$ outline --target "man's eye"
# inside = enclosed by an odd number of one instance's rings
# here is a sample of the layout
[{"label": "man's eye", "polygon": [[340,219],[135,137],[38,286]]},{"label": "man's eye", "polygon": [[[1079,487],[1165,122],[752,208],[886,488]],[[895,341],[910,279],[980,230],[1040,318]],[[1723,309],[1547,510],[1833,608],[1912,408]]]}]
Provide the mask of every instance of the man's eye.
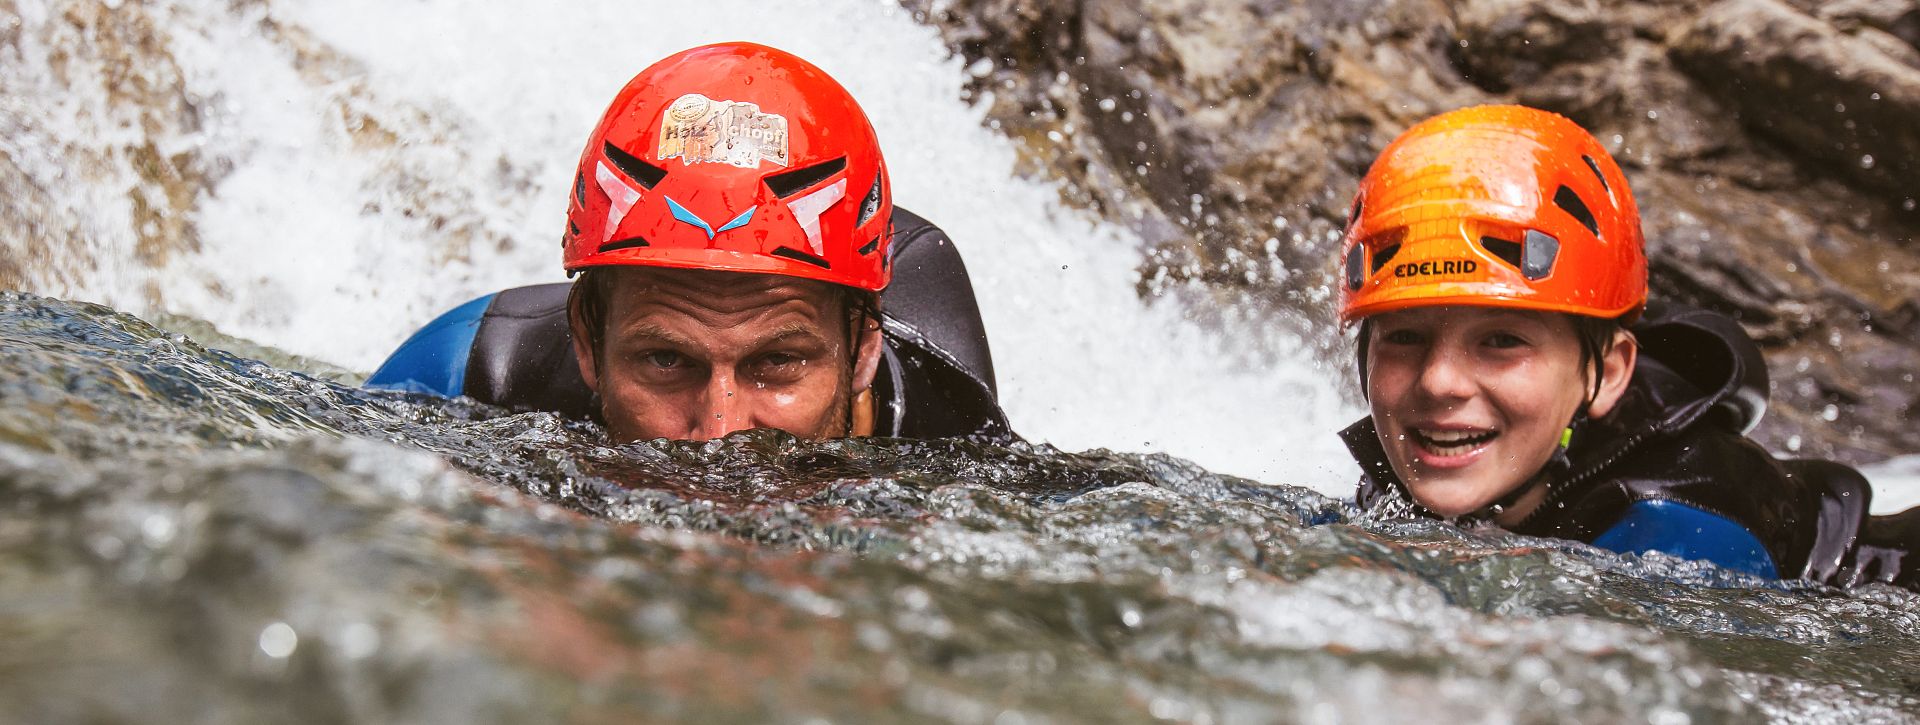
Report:
[{"label": "man's eye", "polygon": [[670,351],[653,351],[644,354],[642,359],[649,364],[662,369],[676,369],[682,367],[686,364],[686,358],[678,353]]}]

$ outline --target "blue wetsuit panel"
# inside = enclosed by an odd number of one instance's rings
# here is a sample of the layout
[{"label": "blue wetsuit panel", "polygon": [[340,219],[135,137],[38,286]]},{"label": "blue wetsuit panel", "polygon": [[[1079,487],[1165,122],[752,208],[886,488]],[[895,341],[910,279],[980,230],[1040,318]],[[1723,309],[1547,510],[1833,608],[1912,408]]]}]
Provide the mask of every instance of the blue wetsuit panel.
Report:
[{"label": "blue wetsuit panel", "polygon": [[1613,526],[1592,542],[1594,546],[1622,553],[1640,553],[1656,551],[1687,559],[1708,561],[1725,568],[1777,579],[1775,565],[1763,544],[1744,527],[1724,517],[1683,503],[1661,500],[1643,500],[1631,504],[1623,517]]},{"label": "blue wetsuit panel", "polygon": [[470,351],[482,319],[496,295],[489,294],[459,306],[427,324],[404,342],[364,384],[366,388],[437,394],[448,397],[460,396],[463,392]]}]

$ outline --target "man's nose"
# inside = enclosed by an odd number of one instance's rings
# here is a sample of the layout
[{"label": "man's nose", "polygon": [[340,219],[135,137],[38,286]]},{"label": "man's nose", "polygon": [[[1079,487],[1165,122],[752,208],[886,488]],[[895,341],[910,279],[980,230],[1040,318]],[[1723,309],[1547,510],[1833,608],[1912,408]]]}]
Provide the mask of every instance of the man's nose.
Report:
[{"label": "man's nose", "polygon": [[693,426],[694,438],[706,440],[722,437],[734,432],[754,427],[751,418],[751,405],[736,379],[730,373],[716,372],[709,380],[703,396],[703,408]]}]

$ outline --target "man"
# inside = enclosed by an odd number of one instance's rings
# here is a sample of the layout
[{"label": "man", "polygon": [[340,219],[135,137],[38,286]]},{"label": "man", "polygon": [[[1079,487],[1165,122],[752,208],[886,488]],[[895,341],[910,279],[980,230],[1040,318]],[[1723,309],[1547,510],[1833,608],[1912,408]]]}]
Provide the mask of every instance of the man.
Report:
[{"label": "man", "polygon": [[460,395],[515,409],[545,410],[602,420],[616,442],[662,438],[704,440],[751,428],[779,428],[801,437],[1009,435],[995,390],[990,354],[966,270],[950,240],[925,220],[894,206],[873,127],[849,94],[820,69],[790,54],[752,43],[723,43],[677,53],[639,73],[618,94],[588,141],[571,188],[563,263],[576,282],[519,288],[473,300],[417,331],[367,382],[367,387]]}]

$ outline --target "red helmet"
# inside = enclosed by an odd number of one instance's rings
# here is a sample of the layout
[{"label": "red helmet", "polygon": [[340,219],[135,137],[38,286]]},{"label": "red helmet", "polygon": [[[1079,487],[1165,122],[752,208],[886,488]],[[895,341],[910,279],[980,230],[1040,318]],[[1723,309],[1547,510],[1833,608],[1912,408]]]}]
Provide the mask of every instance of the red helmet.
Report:
[{"label": "red helmet", "polygon": [[848,92],[819,68],[786,52],[750,43],[724,43],[685,50],[642,70],[618,94],[589,139],[576,171],[563,244],[565,269],[570,273],[595,266],[634,265],[720,270],[801,277],[877,292],[890,282],[891,194],[874,128]]},{"label": "red helmet", "polygon": [[1647,297],[1647,264],[1637,209],[1624,175],[1599,142],[1575,123],[1554,113],[1518,106],[1483,106],[1452,111],[1421,122],[1398,137],[1381,153],[1359,186],[1343,250],[1341,319],[1349,322],[1379,313],[1413,307],[1447,305],[1492,306],[1568,313],[1605,318],[1637,317]]}]

